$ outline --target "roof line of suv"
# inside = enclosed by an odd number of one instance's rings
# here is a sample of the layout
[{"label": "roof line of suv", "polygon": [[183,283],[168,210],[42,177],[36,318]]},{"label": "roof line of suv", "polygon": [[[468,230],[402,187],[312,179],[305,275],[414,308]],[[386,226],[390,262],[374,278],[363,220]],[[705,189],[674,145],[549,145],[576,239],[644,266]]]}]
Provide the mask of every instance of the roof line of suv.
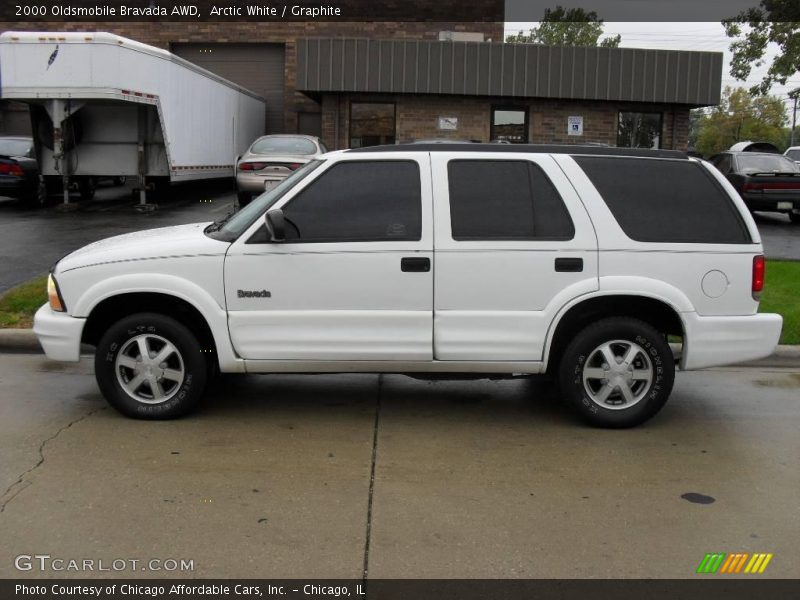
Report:
[{"label": "roof line of suv", "polygon": [[686,152],[671,150],[607,147],[583,145],[527,144],[446,143],[416,144],[404,144],[373,146],[347,150],[348,153],[375,153],[404,151],[425,152],[478,152],[501,153],[531,153],[596,155],[680,159],[688,159]]}]

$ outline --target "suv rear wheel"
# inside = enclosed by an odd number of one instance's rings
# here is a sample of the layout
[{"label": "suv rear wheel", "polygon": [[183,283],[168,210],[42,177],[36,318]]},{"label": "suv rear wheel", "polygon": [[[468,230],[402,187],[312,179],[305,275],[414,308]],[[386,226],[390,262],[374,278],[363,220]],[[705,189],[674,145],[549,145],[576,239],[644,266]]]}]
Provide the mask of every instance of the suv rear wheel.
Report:
[{"label": "suv rear wheel", "polygon": [[576,411],[590,424],[601,427],[620,428],[635,426],[653,417],[665,404],[671,392],[674,381],[674,360],[672,352],[664,336],[648,324],[635,319],[614,317],[601,320],[587,327],[578,333],[563,354],[559,369],[559,380],[562,393]]},{"label": "suv rear wheel", "polygon": [[123,319],[110,327],[98,345],[95,358],[95,373],[99,387],[110,404],[120,412],[130,417],[145,419],[167,419],[183,416],[195,408],[202,396],[206,383],[208,369],[196,337],[181,323],[164,315],[152,313],[141,313]]}]

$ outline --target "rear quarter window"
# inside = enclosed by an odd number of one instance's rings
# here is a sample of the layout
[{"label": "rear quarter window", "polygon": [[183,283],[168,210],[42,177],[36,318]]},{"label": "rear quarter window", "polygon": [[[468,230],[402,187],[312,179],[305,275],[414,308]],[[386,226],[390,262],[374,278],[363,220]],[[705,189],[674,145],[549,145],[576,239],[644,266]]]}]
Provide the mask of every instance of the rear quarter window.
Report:
[{"label": "rear quarter window", "polygon": [[633,240],[644,242],[689,243],[752,243],[750,235],[738,210],[726,192],[705,168],[693,161],[664,159],[573,156],[601,195],[625,234]]}]

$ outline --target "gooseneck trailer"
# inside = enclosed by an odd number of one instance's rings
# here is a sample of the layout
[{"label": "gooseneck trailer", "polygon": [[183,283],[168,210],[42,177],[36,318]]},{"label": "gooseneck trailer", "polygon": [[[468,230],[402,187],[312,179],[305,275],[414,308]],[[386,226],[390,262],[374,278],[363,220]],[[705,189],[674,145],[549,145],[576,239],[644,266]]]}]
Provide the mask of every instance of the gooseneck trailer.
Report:
[{"label": "gooseneck trailer", "polygon": [[7,32],[0,35],[0,98],[24,102],[30,106],[34,141],[42,179],[42,198],[48,185],[62,183],[65,203],[71,186],[77,186],[84,197],[90,196],[97,177],[139,177],[140,202],[146,204],[145,190],[159,189],[171,182],[233,177],[236,157],[244,152],[255,138],[264,133],[265,101],[256,94],[166,51],[109,33]]}]

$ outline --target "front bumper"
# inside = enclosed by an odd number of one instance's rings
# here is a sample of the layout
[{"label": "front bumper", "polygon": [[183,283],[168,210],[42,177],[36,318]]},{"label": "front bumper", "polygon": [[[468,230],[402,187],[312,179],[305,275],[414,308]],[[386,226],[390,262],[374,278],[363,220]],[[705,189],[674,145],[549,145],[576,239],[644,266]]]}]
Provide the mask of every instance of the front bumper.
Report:
[{"label": "front bumper", "polygon": [[783,320],[779,314],[759,314],[744,316],[703,317],[693,313],[684,313],[685,340],[681,360],[681,370],[691,370],[733,364],[755,360],[771,355],[779,342]]},{"label": "front bumper", "polygon": [[79,361],[82,331],[86,320],[81,318],[76,318],[63,313],[52,311],[49,304],[45,304],[35,313],[33,330],[48,358],[55,360],[69,362],[75,362]]}]

